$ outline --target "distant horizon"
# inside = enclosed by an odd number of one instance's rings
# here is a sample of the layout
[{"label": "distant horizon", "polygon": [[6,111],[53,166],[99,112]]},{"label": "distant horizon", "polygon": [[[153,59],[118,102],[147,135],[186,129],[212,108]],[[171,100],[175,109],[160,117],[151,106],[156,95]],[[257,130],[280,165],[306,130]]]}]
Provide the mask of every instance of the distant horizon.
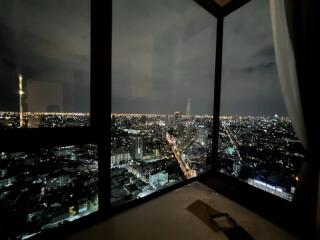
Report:
[{"label": "distant horizon", "polygon": [[[54,114],[59,115],[57,114],[66,115],[73,115],[71,114],[78,115],[90,115],[90,112],[23,112],[24,116],[26,114],[39,114],[39,115],[43,114],[45,115]],[[155,115],[159,116],[164,115],[162,116],[171,115],[175,115],[173,114],[177,112],[181,113],[182,116],[186,116],[188,115],[181,112],[177,111],[176,112],[170,113],[128,113],[122,112],[124,113],[119,112],[115,113],[116,112],[112,112],[111,115]],[[280,117],[288,117],[288,115],[281,115],[276,113],[272,115],[254,115],[250,114],[246,115],[240,114],[236,114],[232,115],[228,114],[229,115],[224,114],[220,114],[220,117],[235,117],[233,116],[242,117],[269,117],[278,115],[276,116]],[[213,117],[215,115],[205,114],[190,114],[190,116],[209,116]],[[20,113],[17,111],[0,111],[0,114],[7,113]]]},{"label": "distant horizon", "polygon": [[[281,115],[277,114],[269,115],[242,115],[238,114],[232,115],[227,115],[223,114],[222,116],[221,114],[218,116],[223,117],[254,117],[258,118],[259,117],[275,117],[276,115],[281,118],[289,118],[289,116],[287,115]],[[163,113],[111,113],[111,115],[150,115],[161,116],[174,115],[174,113],[167,114]],[[190,116],[203,116],[214,117],[214,115],[204,114],[191,114]],[[187,114],[180,114],[183,116],[188,116]]]}]

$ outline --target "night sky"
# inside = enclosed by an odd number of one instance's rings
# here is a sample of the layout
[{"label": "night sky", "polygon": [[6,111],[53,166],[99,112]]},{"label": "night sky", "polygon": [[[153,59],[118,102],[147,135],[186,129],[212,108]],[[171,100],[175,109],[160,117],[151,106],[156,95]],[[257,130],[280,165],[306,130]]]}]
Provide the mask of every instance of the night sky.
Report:
[{"label": "night sky", "polygon": [[222,114],[232,115],[236,114],[243,115],[273,115],[277,114],[283,116],[287,115],[282,97],[276,66],[274,49],[273,45],[271,24],[269,4],[269,0],[254,0],[230,15],[225,20],[224,35],[222,87],[221,110]]},{"label": "night sky", "polygon": [[[38,87],[41,82],[42,93],[32,92],[26,92],[25,101],[38,102],[39,110],[42,102],[47,102],[39,96],[49,95],[51,91],[55,90],[51,88],[53,81],[58,87],[54,89],[63,89],[63,103],[61,109],[66,112],[78,112],[89,111],[90,57],[90,1],[86,0],[47,0],[43,1],[39,0],[1,0],[0,13],[0,111],[18,110],[18,85],[17,74],[21,72],[24,76],[25,91],[34,81]],[[29,106],[30,109],[36,110],[38,106]]]},{"label": "night sky", "polygon": [[[159,1],[141,0],[137,1],[117,0],[114,5],[113,60],[113,99],[112,108],[114,112],[131,112],[172,113],[176,111],[186,112],[187,97],[192,99],[191,110],[192,114],[212,114],[215,45],[216,33],[216,20],[204,10],[191,0],[163,0]],[[232,14],[225,19],[224,59],[223,64],[221,114],[232,115],[272,115],[277,114],[286,115],[278,81],[274,56],[268,0],[254,0],[245,6]]]},{"label": "night sky", "polygon": [[[161,113],[186,112],[187,98],[191,97],[191,114],[212,114],[213,102],[216,26],[216,19],[191,0],[134,0],[115,0],[113,8],[113,54],[112,77],[112,112]],[[0,111],[18,110],[17,81],[16,75],[20,72],[24,73],[26,87],[31,86],[34,81],[43,86],[43,93],[51,91],[49,83],[56,83],[55,89],[62,89],[63,102],[61,109],[66,112],[89,112],[90,52],[90,1],[86,0],[1,0],[0,17]],[[244,7],[233,13],[225,19],[225,29],[221,113],[229,115],[275,115],[273,114],[286,115],[278,81],[274,57],[268,0],[254,0]],[[33,98],[32,102],[46,102],[45,99],[35,101],[36,92],[32,92],[33,97],[27,91],[26,98]]]}]

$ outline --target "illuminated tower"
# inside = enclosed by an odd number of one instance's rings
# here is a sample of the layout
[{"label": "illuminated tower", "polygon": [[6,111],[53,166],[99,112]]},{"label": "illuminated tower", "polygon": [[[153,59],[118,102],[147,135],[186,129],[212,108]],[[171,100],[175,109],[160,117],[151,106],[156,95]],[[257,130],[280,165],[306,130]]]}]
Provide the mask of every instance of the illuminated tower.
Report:
[{"label": "illuminated tower", "polygon": [[191,100],[190,96],[187,100],[187,104],[186,113],[187,117],[190,118],[191,112]]},{"label": "illuminated tower", "polygon": [[23,87],[23,75],[21,74],[19,74],[19,92],[18,90],[19,98],[19,109],[20,123],[20,127],[24,126],[23,125],[23,108],[22,99],[24,94]]}]

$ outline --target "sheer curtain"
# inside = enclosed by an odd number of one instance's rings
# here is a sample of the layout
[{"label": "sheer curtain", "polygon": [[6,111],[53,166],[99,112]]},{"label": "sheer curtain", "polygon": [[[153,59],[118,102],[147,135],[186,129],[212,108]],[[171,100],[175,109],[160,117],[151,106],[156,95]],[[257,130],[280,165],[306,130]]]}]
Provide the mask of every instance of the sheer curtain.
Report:
[{"label": "sheer curtain", "polygon": [[290,39],[286,16],[285,4],[283,0],[270,0],[271,19],[272,23],[273,38],[275,51],[276,60],[281,89],[285,104],[289,117],[291,120],[295,131],[301,142],[306,149],[308,145],[304,120],[303,115],[300,95],[297,77],[296,65],[292,45]]},{"label": "sheer curtain", "polygon": [[[306,65],[302,66],[301,62],[313,62],[314,54],[312,51],[307,54],[305,50],[313,47],[311,46],[305,47],[309,42],[312,37],[310,32],[301,30],[306,27],[305,23],[311,21],[314,25],[316,20],[305,13],[299,16],[293,14],[288,16],[286,10],[289,9],[285,7],[294,7],[299,10],[299,2],[286,2],[283,0],[270,0],[270,6],[271,16],[275,53],[279,79],[284,100],[288,114],[292,122],[295,131],[307,152],[311,152],[314,147],[314,138],[310,138],[310,132],[307,132],[305,117],[310,120],[310,112],[308,116],[303,111],[301,100],[301,93],[299,87],[299,82],[305,81],[310,81],[310,68],[312,71],[312,66]],[[319,180],[319,173],[317,161],[311,154],[307,154],[307,161],[304,162],[300,171],[300,181],[297,186],[297,192],[294,203],[297,207],[297,227],[303,224],[302,232],[314,236],[312,232],[316,229],[316,233],[320,240],[320,190],[313,187]],[[303,37],[303,41],[299,43],[302,48],[304,52],[300,60],[300,69],[303,69],[302,79],[298,79],[296,61],[288,26],[288,17],[290,21],[295,19],[301,24],[298,26],[292,25],[301,34],[307,34]],[[309,3],[303,3],[307,10],[314,11]],[[296,35],[294,43],[298,43]],[[308,99],[303,99],[309,103]],[[309,131],[312,127],[308,126]],[[310,121],[307,122],[310,126]],[[316,208],[317,213],[314,212]],[[316,226],[314,225],[316,220]]]}]

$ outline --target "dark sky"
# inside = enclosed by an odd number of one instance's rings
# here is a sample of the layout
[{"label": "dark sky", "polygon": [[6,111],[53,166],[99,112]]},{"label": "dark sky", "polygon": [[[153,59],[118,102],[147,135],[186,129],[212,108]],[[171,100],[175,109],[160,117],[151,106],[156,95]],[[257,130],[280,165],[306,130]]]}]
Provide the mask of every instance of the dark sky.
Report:
[{"label": "dark sky", "polygon": [[216,19],[199,6],[194,1],[184,0],[163,0],[159,1],[141,0],[136,1],[118,0],[114,2],[113,49],[113,65],[112,108],[113,112],[170,113],[177,111],[186,112],[187,98],[191,97],[191,113],[206,114],[212,114],[213,93],[214,85],[213,79],[214,75],[215,42],[216,38]]},{"label": "dark sky", "polygon": [[[35,81],[37,85],[42,84],[42,91],[41,95],[44,96],[54,90],[49,87],[53,81],[62,87],[56,89],[63,89],[63,106],[60,106],[63,111],[68,112],[75,112],[89,111],[90,55],[90,1],[86,0],[47,0],[43,1],[39,0],[1,0],[0,15],[0,110],[18,110],[18,97],[17,93],[18,81],[16,76],[20,71],[24,76],[25,91]],[[28,102],[28,98],[33,98],[37,97],[35,92],[26,92],[25,101]],[[28,107],[34,109],[32,105]]]},{"label": "dark sky", "polygon": [[[113,8],[113,55],[112,78],[112,112],[169,113],[177,111],[186,112],[187,99],[191,97],[191,113],[196,114],[212,114],[216,25],[216,19],[191,0],[115,0]],[[25,79],[25,85],[31,86],[34,81],[43,88],[44,93],[51,91],[48,82],[55,82],[58,89],[63,89],[63,105],[61,109],[66,112],[89,112],[90,34],[90,0],[2,0],[0,11],[0,110],[18,110],[17,82],[16,73],[23,72]],[[227,17],[225,21],[225,31],[222,94],[221,114],[264,115],[285,114],[275,66],[268,1],[264,0],[255,0]],[[26,100],[33,97],[27,91]]]},{"label": "dark sky", "polygon": [[232,115],[236,114],[243,115],[287,115],[281,93],[275,61],[275,56],[273,44],[269,4],[269,0],[253,0],[227,17],[225,20],[224,35],[222,88],[221,109],[222,114]]},{"label": "dark sky", "polygon": [[[195,3],[188,0],[163,0],[159,1],[141,0],[137,1],[117,0],[114,5],[113,60],[113,100],[112,107],[114,112],[132,112],[171,113],[175,111],[185,112],[188,96],[192,99],[191,112],[195,114],[212,114],[215,44],[216,32],[216,20]],[[277,76],[274,56],[268,0],[254,0],[245,6],[232,14],[225,19],[225,30],[221,113],[229,115],[239,114],[244,115],[286,115]]]}]

